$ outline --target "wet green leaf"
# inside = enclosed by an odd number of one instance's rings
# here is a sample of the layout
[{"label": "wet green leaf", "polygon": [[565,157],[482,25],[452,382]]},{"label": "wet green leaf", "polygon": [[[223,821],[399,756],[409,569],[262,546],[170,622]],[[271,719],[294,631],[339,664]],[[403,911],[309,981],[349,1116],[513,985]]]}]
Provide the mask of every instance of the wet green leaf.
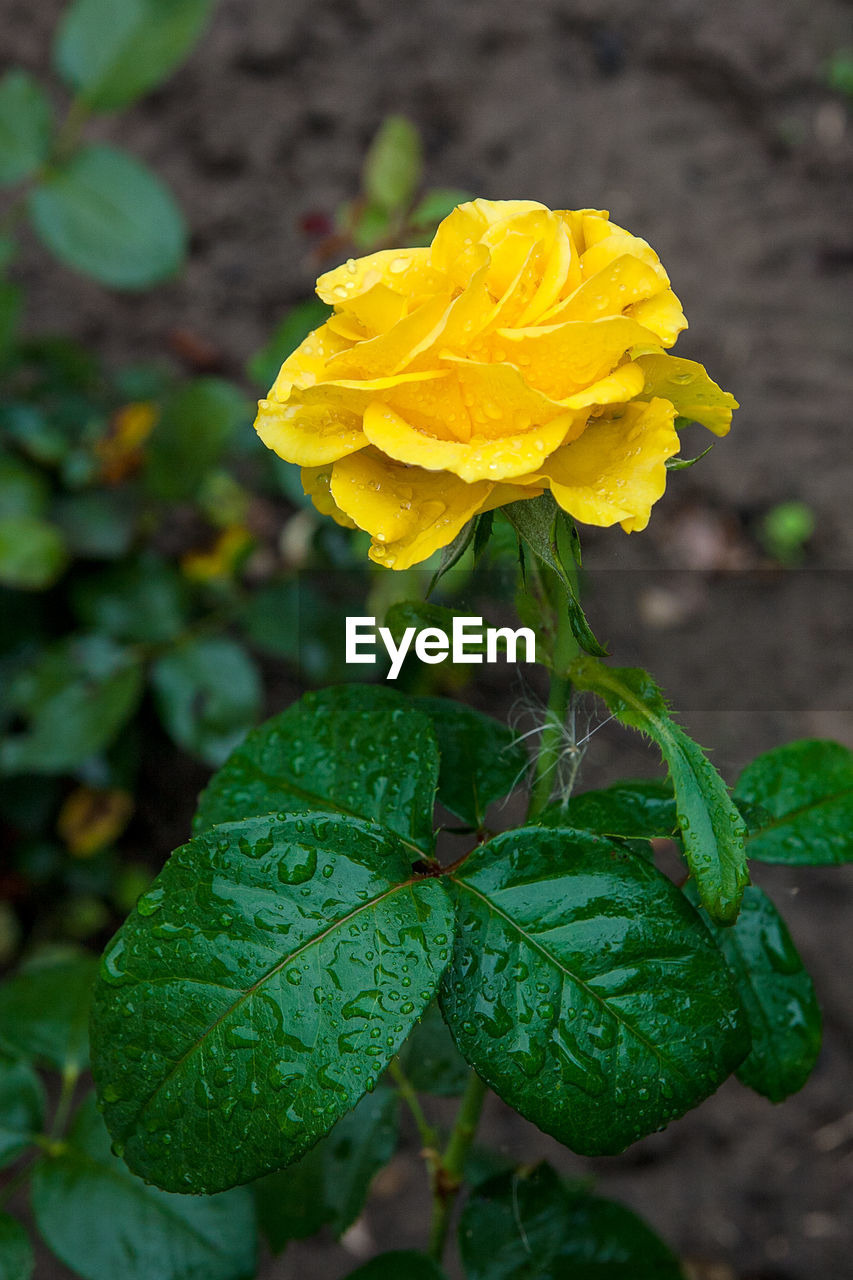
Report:
[{"label": "wet green leaf", "polygon": [[806,739],[781,746],[759,756],[746,767],[735,785],[734,798],[748,805],[761,807],[770,820],[751,823],[747,843],[747,856],[761,861],[799,865],[841,864],[853,860],[853,751],[830,740]]},{"label": "wet green leaf", "polygon": [[374,1176],[392,1157],[398,1141],[398,1097],[393,1089],[380,1086],[339,1120],[330,1133],[293,1165],[259,1181],[253,1187],[261,1227],[273,1253],[279,1253],[289,1240],[306,1238],[327,1224],[339,1238],[361,1213]]},{"label": "wet green leaf", "polygon": [[0,1168],[12,1162],[32,1143],[35,1136],[41,1132],[44,1123],[45,1103],[44,1093],[39,1079],[27,1063],[0,1055]]},{"label": "wet green leaf", "polygon": [[142,673],[140,663],[132,654],[100,636],[74,636],[46,651],[13,681],[9,695],[14,710],[26,720],[26,728],[6,737],[0,746],[0,771],[7,773],[30,772],[50,774],[76,770],[87,758],[107,747],[136,709],[141,691]]},{"label": "wet green leaf", "polygon": [[184,627],[188,603],[186,586],[173,566],[161,558],[150,553],[75,582],[71,593],[77,615],[86,627],[107,634],[118,640],[148,644],[158,644],[175,639]]},{"label": "wet green leaf", "polygon": [[429,1005],[420,1021],[416,1024],[399,1054],[400,1064],[415,1090],[445,1097],[459,1096],[464,1090],[469,1074],[468,1065],[459,1053],[437,1003],[433,1002]]},{"label": "wet green leaf", "polygon": [[566,1185],[549,1165],[543,1164],[528,1172],[501,1174],[475,1190],[464,1209],[459,1230],[460,1249],[468,1280],[567,1280],[570,1276],[579,1280],[683,1280],[683,1274],[672,1252],[634,1213],[619,1204]]},{"label": "wet green leaf", "polygon": [[444,1271],[433,1261],[425,1255],[410,1251],[393,1251],[379,1255],[349,1274],[344,1280],[405,1280],[446,1280]]},{"label": "wet green leaf", "polygon": [[471,826],[480,827],[491,803],[508,795],[521,780],[528,769],[529,759],[524,746],[507,726],[463,704],[439,697],[414,697],[410,703],[430,717],[436,737],[441,761],[438,788],[438,800],[449,810]]},{"label": "wet green leaf", "polygon": [[154,664],[150,673],[159,714],[170,735],[179,745],[212,765],[220,765],[244,738],[260,714],[262,698],[261,680],[255,664],[243,647],[229,638],[213,636],[189,641],[172,650]]},{"label": "wet green leaf", "polygon": [[67,566],[68,556],[62,533],[53,525],[35,515],[0,516],[0,585],[19,590],[46,590],[59,578]]},{"label": "wet green leaf", "polygon": [[88,1024],[92,985],[97,967],[94,957],[81,955],[55,960],[34,961],[0,985],[0,1046],[58,1070],[74,1072],[84,1069],[88,1061]]},{"label": "wet green leaf", "polygon": [[567,608],[572,632],[581,648],[588,654],[603,656],[607,654],[591,631],[578,598],[574,568],[576,538],[571,519],[557,504],[551,493],[547,491],[536,498],[509,503],[500,509],[514,528],[520,540],[540,561],[557,574],[567,593]]},{"label": "wet green leaf", "polygon": [[209,471],[218,464],[231,437],[238,428],[248,426],[251,415],[248,399],[236,386],[222,379],[207,377],[195,380],[178,389],[164,404],[161,416],[147,445],[145,475],[146,485],[158,497],[171,501],[193,497]]},{"label": "wet green leaf", "polygon": [[85,1280],[189,1280],[195,1276],[210,1280],[251,1280],[257,1267],[256,1231],[251,1195],[239,1189],[215,1197],[174,1196],[144,1183],[110,1152],[110,1141],[91,1094],[79,1109],[61,1152],[39,1164],[33,1174],[32,1201],[37,1228],[55,1254]]},{"label": "wet green leaf", "polygon": [[4,1212],[0,1212],[0,1280],[29,1280],[33,1272],[34,1264],[33,1250],[24,1227],[14,1218]]},{"label": "wet green leaf", "polygon": [[448,958],[453,919],[449,894],[438,878],[413,878],[410,850],[387,829],[357,819],[319,813],[258,818],[214,828],[178,850],[106,950],[96,991],[92,1029],[93,1071],[113,1139],[131,1168],[168,1190],[211,1192],[252,1179],[302,1157],[373,1085],[433,995]]},{"label": "wet green leaf", "polygon": [[363,172],[363,187],[369,203],[388,213],[394,214],[404,211],[410,203],[420,180],[422,165],[421,143],[419,133],[413,124],[403,116],[393,115],[386,118],[371,144],[365,160]]},{"label": "wet green leaf", "polygon": [[250,379],[266,392],[274,383],[282,363],[312,331],[324,323],[332,313],[332,309],[317,299],[312,298],[298,304],[291,309],[275,329],[267,342],[247,363],[246,370]]},{"label": "wet green leaf", "polygon": [[40,239],[63,263],[110,287],[141,289],[174,274],[184,256],[186,233],[183,217],[173,197],[157,176],[130,155],[100,143],[83,148],[48,173],[30,193],[28,201],[31,220]]},{"label": "wet green leaf", "polygon": [[440,761],[430,721],[402,695],[380,687],[351,685],[310,693],[253,732],[213,779],[201,797],[194,827],[198,832],[218,823],[275,811],[306,812],[316,809],[333,810],[373,820],[387,827],[424,852],[432,851],[432,814]]},{"label": "wet green leaf", "polygon": [[593,691],[602,698],[619,721],[644,733],[656,743],[668,766],[675,796],[685,857],[698,886],[703,905],[719,924],[734,922],[748,875],[744,846],[745,826],[724,782],[702,750],[671,717],[663,695],[648,673],[639,668],[614,668],[593,660],[581,659],[574,663],[569,674],[577,689]]},{"label": "wet green leaf", "polygon": [[[739,1080],[777,1104],[804,1086],[815,1064],[821,1047],[821,1016],[813,985],[780,914],[765,892],[752,885],[745,891],[741,913],[732,927],[709,926],[735,978],[752,1037],[752,1050],[736,1070]],[[689,896],[695,901],[695,888],[689,886]]]},{"label": "wet green leaf", "polygon": [[537,824],[550,827],[566,826],[610,836],[646,840],[674,835],[677,828],[676,802],[670,782],[655,780],[625,780],[607,788],[585,792],[571,797],[567,805],[552,804],[540,816]]},{"label": "wet green leaf", "polygon": [[507,1103],[574,1150],[584,1154],[612,1154],[684,1113],[712,1093],[745,1056],[749,1046],[732,981],[718,950],[698,916],[674,885],[653,867],[594,834],[563,829],[529,828],[505,833],[474,851],[452,877],[457,905],[457,935],[451,967],[442,986],[442,1008],[459,1047],[470,1064]]},{"label": "wet green leaf", "polygon": [[165,79],[182,62],[198,39],[215,7],[215,0],[74,0],[65,12],[58,28],[54,54],[55,65],[65,80],[93,110],[111,111],[128,105]]},{"label": "wet green leaf", "polygon": [[53,114],[50,100],[38,81],[20,68],[7,71],[0,81],[0,184],[15,184],[31,176],[46,161],[50,148]]}]

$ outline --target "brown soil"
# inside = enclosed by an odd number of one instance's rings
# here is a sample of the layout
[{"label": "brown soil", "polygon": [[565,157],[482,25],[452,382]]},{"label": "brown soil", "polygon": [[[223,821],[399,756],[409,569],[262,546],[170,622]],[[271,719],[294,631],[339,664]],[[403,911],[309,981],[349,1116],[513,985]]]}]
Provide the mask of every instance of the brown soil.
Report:
[{"label": "brown soil", "polygon": [[[842,0],[661,0],[652,7],[623,0],[429,0],[403,5],[391,0],[222,0],[215,23],[185,69],[126,116],[96,122],[91,131],[136,150],[173,184],[193,229],[191,259],[181,280],[140,296],[115,296],[48,263],[32,246],[19,269],[30,296],[29,324],[36,330],[69,330],[114,359],[160,357],[180,328],[225,352],[225,368],[235,374],[288,304],[307,294],[315,272],[300,218],[353,196],[365,144],[386,112],[406,112],[424,132],[428,182],[494,197],[533,197],[555,206],[601,206],[658,248],[692,323],[678,350],[698,357],[743,402],[733,433],[694,471],[674,477],[644,540],[612,532],[588,538],[594,585],[590,611],[619,659],[648,661],[729,778],[754,752],[806,733],[835,736],[853,746],[853,694],[849,651],[853,473],[850,444],[853,229],[850,220],[853,130],[848,109],[820,80],[824,59],[851,39],[850,5]],[[777,1110],[732,1081],[699,1110],[615,1160],[580,1161],[492,1102],[483,1136],[525,1162],[545,1154],[569,1173],[596,1173],[601,1186],[645,1215],[706,1280],[844,1280],[853,1274],[850,1192],[853,1181],[853,1005],[851,1001],[853,872],[763,869],[758,877],[784,910],[824,1003],[827,1041],[818,1069],[804,1092]],[[380,1182],[374,1205],[345,1245],[295,1245],[262,1273],[270,1278],[343,1276],[372,1248],[420,1245],[426,1208],[413,1135],[405,1152]],[[791,496],[811,504],[818,523],[808,562],[795,585],[764,569],[751,534],[763,510]],[[42,72],[58,2],[2,0],[3,60]],[[592,742],[585,781],[650,769],[644,749],[626,734],[605,729]],[[39,1276],[69,1274],[45,1261]]]}]

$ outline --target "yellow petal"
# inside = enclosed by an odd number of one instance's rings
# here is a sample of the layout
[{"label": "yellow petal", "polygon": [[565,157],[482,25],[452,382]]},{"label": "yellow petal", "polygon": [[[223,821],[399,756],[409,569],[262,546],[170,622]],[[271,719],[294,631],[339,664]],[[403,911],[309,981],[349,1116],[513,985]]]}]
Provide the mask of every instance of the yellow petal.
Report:
[{"label": "yellow petal", "polygon": [[617,316],[590,321],[571,321],[560,325],[518,329],[502,329],[498,331],[499,348],[496,344],[496,358],[505,358],[520,368],[526,381],[552,399],[561,400],[597,381],[612,371],[629,347],[650,342],[650,333],[630,317]]},{"label": "yellow petal", "polygon": [[430,252],[428,248],[403,249],[384,250],[356,259],[350,259],[343,265],[322,275],[317,281],[316,292],[321,299],[331,305],[347,308],[352,301],[380,283],[405,296],[425,292],[441,286],[441,282],[430,262]]},{"label": "yellow petal", "polygon": [[666,482],[665,460],[678,452],[680,441],[673,425],[675,411],[666,400],[656,399],[647,404],[635,402],[626,406],[621,416],[600,419],[590,424],[579,439],[559,450],[535,473],[528,478],[533,484],[548,481],[556,501],[572,516],[583,523],[606,526],[621,522],[626,532],[642,530],[648,522],[652,506],[663,494]]},{"label": "yellow petal", "polygon": [[388,331],[340,352],[329,360],[326,366],[326,376],[331,379],[348,378],[366,379],[389,376],[407,368],[415,358],[430,347],[443,329],[451,303],[450,295],[443,293],[424,303]]},{"label": "yellow petal", "polygon": [[710,377],[700,363],[660,353],[640,356],[635,362],[643,371],[645,382],[642,398],[662,397],[673,404],[678,415],[703,424],[716,435],[723,436],[729,431],[733,411],[740,406],[731,394],[721,389]]},{"label": "yellow petal", "polygon": [[666,285],[656,268],[628,254],[624,254],[585,281],[567,298],[553,307],[540,318],[540,323],[549,325],[572,320],[592,320],[604,316],[619,315],[629,306],[662,291]]},{"label": "yellow petal", "polygon": [[286,401],[293,385],[310,386],[322,376],[328,361],[337,353],[349,347],[351,343],[331,329],[328,322],[310,333],[299,346],[283,363],[270,393],[270,399]]},{"label": "yellow petal", "polygon": [[679,333],[688,327],[680,301],[671,289],[667,289],[662,292],[631,306],[627,313],[649,330],[657,335],[664,347],[671,347],[675,342]]},{"label": "yellow petal", "polygon": [[580,257],[584,276],[588,278],[604,268],[617,258],[628,254],[660,270],[664,285],[668,284],[669,280],[657,254],[645,240],[628,232],[616,224],[599,218],[587,216],[583,220],[583,230],[586,247]]},{"label": "yellow petal", "polygon": [[528,472],[565,440],[569,432],[578,428],[578,414],[564,413],[547,424],[525,432],[494,439],[473,435],[467,443],[437,439],[418,431],[386,405],[376,401],[364,414],[364,433],[369,442],[391,458],[435,472],[451,472],[468,483],[509,479]]},{"label": "yellow petal", "polygon": [[583,390],[567,398],[562,402],[567,409],[578,410],[595,405],[608,405],[630,401],[643,391],[645,380],[641,366],[637,362],[629,363],[620,366],[610,374]]},{"label": "yellow petal", "polygon": [[348,528],[356,528],[355,522],[338,507],[330,491],[330,482],[333,463],[322,467],[302,467],[301,472],[301,481],[304,492],[311,497],[314,506],[320,514],[331,517],[340,526]]},{"label": "yellow petal", "polygon": [[587,248],[584,232],[584,223],[586,218],[607,222],[609,218],[609,212],[604,210],[582,209],[584,210],[562,210],[556,211],[558,216],[564,223],[568,229],[578,254],[582,253]]},{"label": "yellow petal", "polygon": [[473,245],[478,243],[484,231],[489,224],[485,215],[477,206],[483,202],[471,201],[459,205],[439,224],[428,252],[431,267],[442,274],[450,274],[457,259]]},{"label": "yellow petal", "polygon": [[297,393],[285,403],[269,400],[261,400],[254,426],[263,443],[287,461],[310,467],[323,465],[363,447],[366,443],[359,414],[341,404],[336,404],[325,394],[320,398],[310,398],[310,392],[315,389],[309,388],[307,392]]},{"label": "yellow petal", "polygon": [[570,236],[563,225],[558,224],[554,238],[546,257],[538,287],[533,297],[515,321],[515,327],[522,327],[541,322],[541,317],[561,297],[568,286],[570,274],[574,266],[579,280],[580,271]]},{"label": "yellow petal", "polygon": [[331,492],[336,504],[373,537],[370,559],[389,568],[405,569],[426,559],[436,550],[448,544],[480,508],[493,488],[488,481],[470,485],[453,476],[400,465],[370,449],[336,462],[332,472]]}]

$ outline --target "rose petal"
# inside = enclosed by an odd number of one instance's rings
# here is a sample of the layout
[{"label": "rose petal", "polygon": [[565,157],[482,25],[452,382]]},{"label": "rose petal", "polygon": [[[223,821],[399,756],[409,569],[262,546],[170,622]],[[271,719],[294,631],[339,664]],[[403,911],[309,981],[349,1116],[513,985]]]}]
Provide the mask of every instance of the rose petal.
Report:
[{"label": "rose petal", "polygon": [[332,470],[331,493],[337,505],[361,528],[369,532],[374,540],[370,553],[371,559],[389,568],[403,569],[427,559],[433,552],[449,543],[488,498],[493,487],[488,481],[470,485],[454,476],[399,465],[371,449],[338,461]]},{"label": "rose petal", "polygon": [[448,471],[469,483],[510,479],[529,471],[565,440],[569,432],[578,427],[578,415],[567,412],[534,430],[494,439],[474,436],[466,443],[436,439],[417,430],[385,404],[377,401],[366,410],[364,417],[364,435],[373,445],[391,458],[435,472]]},{"label": "rose petal", "polygon": [[619,521],[626,532],[642,530],[648,522],[652,506],[664,493],[666,482],[665,460],[678,452],[681,443],[673,425],[675,412],[668,400],[656,399],[647,404],[629,403],[619,417],[603,418],[591,423],[579,439],[555,452],[540,469],[526,478],[532,483],[549,482],[556,501],[574,518],[589,525],[609,526]]},{"label": "rose petal", "polygon": [[562,400],[603,377],[613,370],[628,348],[652,340],[652,335],[632,318],[616,316],[590,321],[572,321],[553,326],[519,329],[501,329],[496,336],[493,355],[498,359],[506,359],[519,367],[528,384],[555,400]]},{"label": "rose petal", "polygon": [[662,292],[630,307],[627,312],[636,320],[657,335],[663,346],[668,347],[674,344],[678,336],[688,325],[679,300],[671,289],[667,289]]},{"label": "rose petal", "polygon": [[286,401],[293,385],[307,386],[313,384],[324,373],[327,361],[337,353],[349,347],[351,343],[333,331],[327,323],[311,332],[283,363],[270,393],[269,399]]},{"label": "rose petal", "polygon": [[330,491],[330,482],[333,463],[322,467],[302,467],[301,472],[301,479],[303,490],[311,499],[314,506],[320,514],[330,517],[340,526],[352,529],[357,527],[352,519],[338,507]]},{"label": "rose petal", "polygon": [[660,397],[672,402],[678,415],[703,424],[716,435],[723,436],[729,431],[733,411],[740,406],[731,394],[721,389],[710,377],[700,363],[660,353],[640,356],[635,362],[643,371],[645,382],[642,400]]},{"label": "rose petal", "polygon": [[382,284],[406,297],[442,288],[442,282],[431,264],[429,248],[402,249],[384,250],[356,259],[349,259],[345,264],[319,277],[315,289],[319,297],[330,305],[348,307],[351,302],[377,285]]},{"label": "rose petal", "polygon": [[572,320],[591,320],[606,316],[619,315],[629,306],[662,291],[666,286],[656,268],[626,253],[614,260],[578,287],[570,296],[540,317],[540,323],[550,325]]}]

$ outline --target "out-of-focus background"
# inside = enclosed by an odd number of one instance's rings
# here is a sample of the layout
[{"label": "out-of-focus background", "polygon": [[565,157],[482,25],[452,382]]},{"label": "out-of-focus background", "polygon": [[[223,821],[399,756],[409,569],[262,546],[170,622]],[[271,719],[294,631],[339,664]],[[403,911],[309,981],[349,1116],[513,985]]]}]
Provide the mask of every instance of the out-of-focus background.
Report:
[{"label": "out-of-focus background", "polygon": [[[177,74],[118,116],[97,116],[86,136],[126,147],[170,183],[191,229],[186,267],[147,292],[115,292],[54,262],[26,231],[10,276],[25,289],[24,332],[73,337],[110,369],[152,363],[178,376],[224,379],[257,396],[243,369],[291,307],[308,297],[318,270],[335,262],[335,210],[358,194],[365,151],[388,114],[406,115],[423,140],[425,184],[496,198],[533,198],[555,207],[602,207],[659,251],[691,323],[677,351],[698,359],[742,402],[732,432],[693,470],[674,475],[645,535],[628,539],[618,529],[584,534],[591,619],[617,659],[648,664],[730,781],[752,755],[795,736],[831,736],[853,747],[853,682],[851,658],[853,317],[853,9],[843,0],[659,0],[653,7],[622,0],[419,0],[222,0],[204,37]],[[698,1110],[614,1160],[577,1159],[492,1100],[483,1136],[523,1161],[546,1155],[563,1171],[600,1178],[601,1189],[640,1211],[706,1280],[846,1280],[853,1248],[853,1024],[850,867],[826,872],[763,868],[759,877],[788,919],[824,1007],[826,1048],[806,1090],[777,1109],[732,1081]],[[186,834],[195,796],[222,743],[194,738],[190,692],[184,721],[171,734],[191,755],[178,757],[164,735],[134,768],[135,808],[112,842],[143,878]],[[343,1241],[295,1244],[261,1274],[283,1280],[305,1274],[332,1280],[376,1247],[419,1246],[428,1210],[414,1136],[381,1178],[366,1215]],[[3,927],[50,931],[27,895],[41,873],[58,904],[85,901],[75,937],[97,943],[133,900],[133,877],[119,893],[96,874],[65,807],[65,835],[3,874],[17,917]],[[312,529],[283,495],[242,500],[221,479],[203,499],[209,511],[231,499],[255,543],[255,579],[293,561]],[[1,0],[0,63],[46,76],[60,2]],[[589,785],[654,769],[641,743],[608,725],[591,742],[583,777]],[[162,510],[155,555],[231,554],[217,536],[196,538],[199,511],[179,502]],[[301,676],[259,643],[266,710],[274,711],[298,695]],[[519,691],[497,677],[473,683],[463,695],[501,715]],[[72,596],[84,622],[103,618],[107,587],[101,582]],[[121,767],[75,779],[102,798],[123,790]],[[187,686],[174,663],[154,680],[161,697]],[[189,561],[189,580],[215,585],[217,566]],[[15,836],[27,821],[7,804],[5,822]],[[39,1277],[71,1275],[45,1257]],[[118,400],[148,402],[130,380]],[[15,959],[18,938],[9,934],[6,959]]]}]

